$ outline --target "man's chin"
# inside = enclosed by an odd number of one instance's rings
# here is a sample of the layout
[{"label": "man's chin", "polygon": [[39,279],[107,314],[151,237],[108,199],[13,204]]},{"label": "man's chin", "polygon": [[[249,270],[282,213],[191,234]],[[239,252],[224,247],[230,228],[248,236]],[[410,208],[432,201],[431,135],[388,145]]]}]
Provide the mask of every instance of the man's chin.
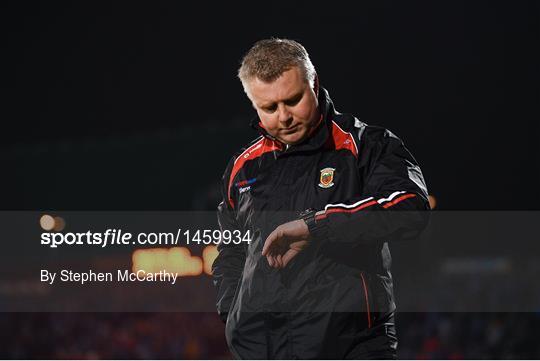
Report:
[{"label": "man's chin", "polygon": [[290,145],[296,145],[302,143],[305,139],[305,132],[301,132],[303,133],[297,133],[284,135],[278,138],[281,142]]}]

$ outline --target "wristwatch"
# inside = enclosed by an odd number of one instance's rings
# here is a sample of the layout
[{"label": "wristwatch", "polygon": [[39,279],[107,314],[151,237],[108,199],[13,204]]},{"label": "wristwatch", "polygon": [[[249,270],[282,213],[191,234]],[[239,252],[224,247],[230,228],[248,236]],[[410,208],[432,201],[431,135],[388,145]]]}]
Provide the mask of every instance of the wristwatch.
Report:
[{"label": "wristwatch", "polygon": [[315,217],[318,211],[314,209],[310,208],[299,213],[299,218],[304,220],[304,221],[308,227],[309,232],[311,237],[315,238],[319,238],[320,236],[324,236],[326,233],[326,223],[316,220]]}]

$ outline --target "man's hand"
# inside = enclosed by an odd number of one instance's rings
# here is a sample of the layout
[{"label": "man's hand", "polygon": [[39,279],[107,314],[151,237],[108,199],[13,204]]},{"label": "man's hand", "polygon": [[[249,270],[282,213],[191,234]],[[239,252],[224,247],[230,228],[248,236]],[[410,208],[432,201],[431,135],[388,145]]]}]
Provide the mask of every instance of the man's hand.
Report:
[{"label": "man's hand", "polygon": [[308,227],[304,220],[300,219],[283,224],[277,227],[267,238],[263,246],[262,255],[266,257],[270,266],[277,268],[283,268],[301,251],[308,245],[309,232]]}]

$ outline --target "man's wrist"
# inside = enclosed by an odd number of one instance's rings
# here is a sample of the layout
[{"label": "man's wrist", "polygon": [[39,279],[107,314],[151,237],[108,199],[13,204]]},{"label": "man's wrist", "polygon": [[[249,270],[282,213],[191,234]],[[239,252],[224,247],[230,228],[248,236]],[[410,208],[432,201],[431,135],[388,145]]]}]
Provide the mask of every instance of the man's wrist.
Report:
[{"label": "man's wrist", "polygon": [[310,234],[310,238],[317,240],[321,240],[326,238],[328,233],[327,223],[323,220],[317,220],[316,216],[319,212],[313,209],[308,209],[299,213],[299,218],[305,221],[308,228]]}]

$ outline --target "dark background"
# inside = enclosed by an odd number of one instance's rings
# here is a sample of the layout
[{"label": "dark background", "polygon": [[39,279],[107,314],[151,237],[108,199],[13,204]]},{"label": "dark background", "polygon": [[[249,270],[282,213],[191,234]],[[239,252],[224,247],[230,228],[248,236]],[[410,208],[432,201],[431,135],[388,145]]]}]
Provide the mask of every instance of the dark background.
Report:
[{"label": "dark background", "polygon": [[[256,40],[272,36],[293,38],[307,47],[323,86],[327,88],[339,111],[352,113],[367,123],[387,127],[403,139],[420,164],[439,210],[538,210],[540,202],[540,153],[538,146],[540,111],[540,2],[479,1],[259,2],[156,1],[48,3],[11,2],[0,4],[0,125],[0,210],[214,210],[219,200],[218,189],[222,173],[231,155],[258,135],[247,125],[254,113],[235,75],[242,56]],[[223,338],[223,327],[215,314],[11,314],[0,317],[0,358],[214,358],[229,357]],[[540,351],[532,331],[540,325],[539,313],[502,314],[434,313],[403,313],[398,320],[402,358],[508,358],[539,357]]]},{"label": "dark background", "polygon": [[247,124],[254,113],[235,75],[242,56],[257,39],[273,36],[293,38],[306,45],[323,84],[328,89],[339,111],[352,113],[366,122],[387,127],[400,136],[421,164],[431,193],[438,197],[438,209],[517,210],[538,209],[540,186],[538,152],[540,83],[539,28],[539,2],[465,1],[429,2],[374,1],[351,4],[335,2],[190,2],[131,2],[3,3],[0,17],[2,54],[0,156],[3,166],[2,209],[177,209],[213,209],[217,200],[215,191],[228,158],[257,135]]}]

